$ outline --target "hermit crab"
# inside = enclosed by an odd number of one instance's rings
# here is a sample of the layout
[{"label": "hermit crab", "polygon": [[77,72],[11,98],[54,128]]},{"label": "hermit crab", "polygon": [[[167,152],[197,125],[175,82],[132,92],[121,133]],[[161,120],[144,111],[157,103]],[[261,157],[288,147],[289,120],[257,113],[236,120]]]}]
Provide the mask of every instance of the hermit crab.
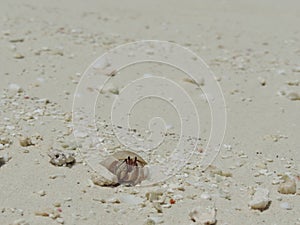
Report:
[{"label": "hermit crab", "polygon": [[130,151],[119,151],[109,156],[99,163],[104,167],[98,172],[98,176],[94,177],[93,182],[101,186],[116,186],[120,184],[128,186],[134,186],[140,183],[145,180],[149,177],[149,170],[147,166],[147,162],[143,158],[137,154]]}]

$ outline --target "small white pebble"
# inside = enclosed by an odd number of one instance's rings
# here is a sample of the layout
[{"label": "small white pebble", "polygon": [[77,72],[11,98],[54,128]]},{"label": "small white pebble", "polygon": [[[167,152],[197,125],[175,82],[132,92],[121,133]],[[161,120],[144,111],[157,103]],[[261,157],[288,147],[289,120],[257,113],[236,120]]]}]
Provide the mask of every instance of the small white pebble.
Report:
[{"label": "small white pebble", "polygon": [[66,203],[68,201],[72,201],[72,198],[70,197],[66,198],[64,200]]},{"label": "small white pebble", "polygon": [[297,189],[295,180],[294,179],[290,179],[289,177],[285,175],[283,178],[284,180],[284,182],[280,184],[278,188],[278,192],[282,194],[295,194]]},{"label": "small white pebble", "polygon": [[41,190],[36,193],[41,196],[41,197],[46,195],[46,192],[43,190]]},{"label": "small white pebble", "polygon": [[266,210],[268,206],[271,201],[270,202],[269,195],[269,190],[262,188],[257,188],[257,189],[252,199],[249,203],[249,206],[253,209],[257,209],[261,211]]},{"label": "small white pebble", "polygon": [[296,92],[291,92],[286,95],[286,96],[289,100],[293,101],[297,101],[300,100],[300,94]]},{"label": "small white pebble", "polygon": [[179,194],[175,195],[172,197],[176,200],[182,200],[183,198],[183,196]]},{"label": "small white pebble", "polygon": [[258,77],[258,82],[263,86],[267,85],[266,84],[266,80],[264,78],[260,77]]},{"label": "small white pebble", "polygon": [[294,72],[300,72],[300,66],[298,66],[294,68],[291,70]]},{"label": "small white pebble", "polygon": [[210,195],[207,193],[202,193],[200,197],[203,199],[211,200],[212,199],[211,195]]},{"label": "small white pebble", "polygon": [[59,218],[56,219],[57,222],[61,224],[64,224],[64,219],[59,217]]},{"label": "small white pebble", "polygon": [[280,202],[280,206],[282,209],[291,210],[292,208],[292,206],[287,202],[282,202],[281,204]]},{"label": "small white pebble", "polygon": [[285,75],[286,74],[285,70],[281,69],[279,69],[278,71],[277,69],[277,74],[281,75]]},{"label": "small white pebble", "polygon": [[55,202],[53,203],[54,207],[61,207],[61,203],[59,202]]},{"label": "small white pebble", "polygon": [[15,220],[12,224],[13,225],[29,225],[29,223],[28,223],[23,219],[17,219],[19,220]]}]

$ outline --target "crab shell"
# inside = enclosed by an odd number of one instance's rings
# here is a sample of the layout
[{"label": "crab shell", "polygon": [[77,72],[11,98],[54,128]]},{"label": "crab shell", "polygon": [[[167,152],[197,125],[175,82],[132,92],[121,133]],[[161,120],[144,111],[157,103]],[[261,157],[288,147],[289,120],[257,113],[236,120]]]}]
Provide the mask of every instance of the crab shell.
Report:
[{"label": "crab shell", "polygon": [[[101,162],[100,164],[107,168],[110,172],[116,176],[119,184],[122,184],[129,185],[133,186],[140,183],[148,178],[149,174],[148,168],[146,167],[147,163],[142,157],[130,151],[120,151],[113,154]],[[126,161],[127,158],[136,159],[136,164],[138,165],[129,165]]]}]

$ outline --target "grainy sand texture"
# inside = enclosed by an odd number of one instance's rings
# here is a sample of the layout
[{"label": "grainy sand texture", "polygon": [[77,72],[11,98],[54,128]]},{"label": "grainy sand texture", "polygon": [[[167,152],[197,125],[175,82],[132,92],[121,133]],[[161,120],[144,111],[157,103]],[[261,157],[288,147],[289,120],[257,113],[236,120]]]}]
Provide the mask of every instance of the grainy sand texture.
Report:
[{"label": "grainy sand texture", "polygon": [[[296,0],[246,0],[194,0],[184,1],[134,0],[130,1],[78,0],[27,0],[0,0],[0,225],[151,225],[155,224],[182,225],[214,224],[221,225],[262,225],[300,225],[300,3]],[[161,40],[187,48],[203,59],[214,75],[211,82],[206,79],[208,69],[198,69],[202,79],[195,81],[177,67],[155,62],[145,62],[114,70],[110,64],[91,67],[109,79],[104,87],[97,82],[85,83],[84,76],[91,73],[85,70],[100,56],[106,52],[121,45],[142,40]],[[226,117],[226,130],[224,139],[220,141],[219,151],[213,162],[206,168],[201,167],[208,154],[214,152],[206,144],[216,135],[210,133],[213,128],[222,133],[222,121],[214,127],[212,121],[220,121],[218,115]],[[187,93],[199,115],[200,133],[195,133],[191,130],[197,123],[185,125],[194,115],[180,93]],[[83,92],[87,94],[79,104],[93,107],[89,111],[94,117],[95,127],[91,127],[80,113],[81,108],[74,108]],[[211,114],[212,103],[219,101],[209,87],[212,83],[221,88],[226,107],[217,108],[217,114]],[[127,92],[131,98],[145,94],[145,99],[140,98],[128,112],[117,106],[133,104],[123,95],[132,85],[137,85],[135,91]],[[151,138],[164,138],[157,146],[143,146],[152,131],[160,130]],[[165,181],[159,170],[151,169],[151,165],[161,165],[171,171],[172,177]],[[169,90],[162,81],[155,84],[154,77],[163,77],[180,89]],[[197,57],[186,58],[182,53],[177,61],[191,69],[189,62]],[[118,123],[118,115],[129,118],[131,130]],[[131,145],[124,145],[124,135],[135,140]],[[128,58],[137,56],[133,50],[125,52]],[[82,123],[83,129],[78,131],[73,121]],[[145,53],[150,57],[157,53],[151,49]],[[148,179],[155,179],[155,184],[146,186]],[[183,140],[188,140],[183,146],[176,144]],[[197,139],[195,151],[189,151]],[[147,83],[132,82],[145,80],[150,79]],[[155,90],[152,96],[146,90]],[[179,155],[173,150],[179,146]],[[90,96],[97,96],[93,103]],[[181,110],[188,115],[178,114]],[[189,128],[182,132],[182,126]],[[138,146],[140,152],[132,148]],[[180,168],[176,172],[170,168]]]}]

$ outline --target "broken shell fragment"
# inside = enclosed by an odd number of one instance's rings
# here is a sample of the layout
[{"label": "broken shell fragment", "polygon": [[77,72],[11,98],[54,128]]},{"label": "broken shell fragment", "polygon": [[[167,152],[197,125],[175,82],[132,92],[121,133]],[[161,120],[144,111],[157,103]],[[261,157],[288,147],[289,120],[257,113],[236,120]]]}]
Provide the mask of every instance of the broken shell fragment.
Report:
[{"label": "broken shell fragment", "polygon": [[[141,183],[142,181],[147,179],[149,174],[148,168],[146,167],[147,163],[142,157],[130,151],[119,151],[108,157],[100,163],[103,166],[111,173],[117,177],[117,181],[119,184],[123,184],[131,186],[133,186]],[[102,172],[107,173],[107,170]]]},{"label": "broken shell fragment", "polygon": [[278,192],[282,194],[295,194],[296,192],[296,183],[294,179],[292,179],[285,175],[283,178],[284,180],[284,182],[280,184],[278,188]]},{"label": "broken shell fragment", "polygon": [[103,168],[101,168],[101,174],[93,174],[91,178],[92,182],[96,185],[103,186],[117,186],[118,184],[118,178],[112,173],[103,166]]},{"label": "broken shell fragment", "polygon": [[149,202],[159,201],[162,196],[163,196],[163,192],[161,191],[153,191],[151,192],[147,192],[146,195],[147,200],[151,201]]},{"label": "broken shell fragment", "polygon": [[252,209],[256,209],[262,211],[268,208],[270,204],[269,194],[269,190],[261,188],[257,188],[256,192],[255,192],[253,197],[251,201],[250,200],[249,205]]},{"label": "broken shell fragment", "polygon": [[189,214],[189,215],[192,221],[198,223],[196,224],[205,225],[212,225],[216,224],[217,220],[216,219],[216,214],[217,210],[214,208],[204,210],[200,207],[195,207]]},{"label": "broken shell fragment", "polygon": [[74,153],[64,152],[56,150],[53,150],[49,152],[48,155],[50,158],[50,163],[56,166],[66,166],[70,167],[71,166],[76,162]]}]

